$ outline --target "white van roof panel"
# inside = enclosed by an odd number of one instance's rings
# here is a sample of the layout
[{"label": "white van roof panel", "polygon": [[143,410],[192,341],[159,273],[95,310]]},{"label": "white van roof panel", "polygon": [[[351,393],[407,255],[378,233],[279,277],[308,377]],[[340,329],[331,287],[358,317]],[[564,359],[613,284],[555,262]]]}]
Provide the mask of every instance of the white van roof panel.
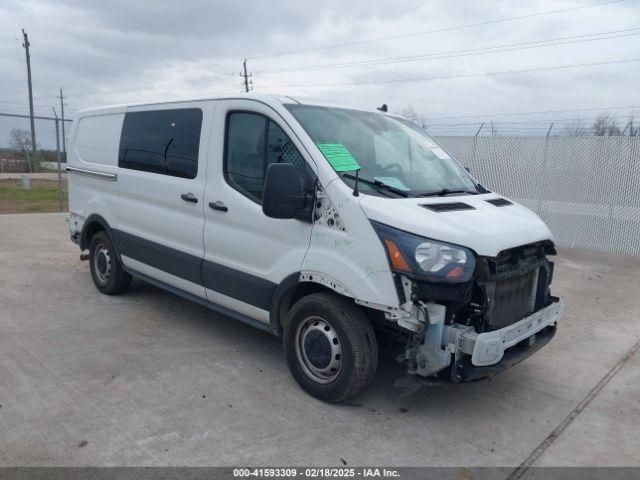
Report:
[{"label": "white van roof panel", "polygon": [[124,104],[118,104],[80,110],[77,115],[78,118],[83,116],[108,114],[125,112],[128,108],[135,107],[162,105],[187,102],[208,101],[231,99],[248,99],[257,100],[272,106],[295,103],[309,105],[349,108],[356,110],[371,111],[375,111],[375,108],[365,109],[332,102],[326,100],[280,95],[276,95],[250,92],[248,93],[224,94],[213,97],[189,98],[178,98],[154,102],[139,102]]}]

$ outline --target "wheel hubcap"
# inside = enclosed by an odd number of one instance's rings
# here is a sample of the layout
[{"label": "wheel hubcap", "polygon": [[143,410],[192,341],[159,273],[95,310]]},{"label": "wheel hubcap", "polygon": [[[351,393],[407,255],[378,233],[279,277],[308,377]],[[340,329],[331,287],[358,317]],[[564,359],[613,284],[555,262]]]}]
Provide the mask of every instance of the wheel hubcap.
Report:
[{"label": "wheel hubcap", "polygon": [[101,284],[105,284],[109,281],[111,274],[111,260],[110,253],[107,247],[103,244],[99,244],[95,249],[93,261],[94,265],[94,269],[96,276]]},{"label": "wheel hubcap", "polygon": [[328,383],[334,380],[340,373],[342,361],[342,349],[340,340],[335,330],[327,321],[319,317],[312,316],[305,319],[297,326],[295,338],[295,348],[298,361],[307,375],[315,381],[321,383]]}]

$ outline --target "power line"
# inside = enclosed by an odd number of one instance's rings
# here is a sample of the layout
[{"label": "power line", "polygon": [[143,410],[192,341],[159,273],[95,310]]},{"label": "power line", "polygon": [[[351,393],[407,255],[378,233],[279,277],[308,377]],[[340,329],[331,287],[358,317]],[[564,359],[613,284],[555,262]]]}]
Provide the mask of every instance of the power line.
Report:
[{"label": "power line", "polygon": [[[463,56],[541,47],[625,37],[636,35],[640,35],[639,28],[629,29],[580,35],[528,42],[491,46],[478,49],[438,52],[428,54],[407,56],[357,62],[348,62],[341,64],[329,64],[265,70],[256,73],[269,73],[313,70],[335,68],[344,68],[379,65],[390,63],[396,63]],[[226,79],[234,73],[205,75],[198,79],[164,83],[165,86],[191,85],[218,79]],[[621,2],[626,0],[617,0],[604,3],[538,13],[517,17],[512,17],[512,19],[562,12]],[[86,67],[39,55],[39,57],[56,63],[64,64],[86,71]],[[120,79],[141,76],[138,74],[116,76]],[[164,72],[174,70],[165,68],[159,70]],[[104,75],[105,71],[91,70]],[[509,19],[500,19],[492,22],[505,21]],[[452,28],[465,28],[469,26],[461,26]],[[244,87],[247,92],[246,81]],[[85,90],[88,94],[91,90]],[[555,44],[549,42],[560,42]]]},{"label": "power line", "polygon": [[[237,92],[238,88],[237,87],[233,89],[229,89],[209,91],[196,95],[192,95],[184,98],[177,95],[170,100],[180,101],[185,100],[197,100],[200,98],[210,98],[227,93],[233,92]],[[134,101],[146,102],[147,100],[139,100],[140,91],[116,91],[110,91],[103,94],[103,95],[116,96],[119,98],[136,95],[138,99]],[[123,100],[115,100],[108,103],[115,103],[113,104],[122,103],[129,103]],[[78,97],[84,95],[73,90],[70,94],[74,94]],[[157,98],[152,97],[148,99],[148,103],[152,103],[158,99]]]},{"label": "power line", "polygon": [[406,56],[390,57],[385,58],[339,63],[322,64],[276,68],[256,71],[256,74],[294,72],[361,67],[439,59],[443,59],[489,53],[498,53],[526,49],[557,46],[610,39],[623,38],[640,35],[640,27],[606,32],[560,37],[549,39],[491,46],[473,49],[456,50]]},{"label": "power line", "polygon": [[[6,108],[15,108],[19,107],[23,109],[25,108],[25,106],[24,102],[9,102],[0,100],[0,105],[6,105],[10,106]],[[42,111],[43,114],[45,110],[48,112],[49,108],[44,106],[40,106],[36,104],[38,102],[34,102],[34,111]]]},{"label": "power line", "polygon": [[[183,86],[191,86],[214,80],[222,81],[231,79],[238,74],[234,72],[228,73],[201,75],[194,80],[189,79],[189,80],[184,79],[176,81],[161,81],[160,88]],[[88,70],[85,68],[74,64],[43,56],[38,57],[48,60],[52,62],[70,66],[83,70]],[[96,89],[95,88],[85,89],[72,89],[72,93],[76,95],[95,93]],[[115,77],[116,80],[120,80],[132,77],[140,78],[142,76],[140,72],[136,74],[120,75]],[[173,70],[165,68],[153,73],[157,76],[158,72],[162,73]],[[80,79],[88,83],[94,81],[90,79]],[[101,75],[105,73],[100,71],[90,70]],[[218,86],[227,86],[225,85],[215,85]]]},{"label": "power line", "polygon": [[446,80],[477,77],[506,75],[544,71],[589,67],[596,66],[628,63],[640,61],[640,57],[639,58],[625,59],[608,61],[577,64],[564,65],[532,68],[519,70],[512,70],[454,75],[435,77],[401,78],[382,80],[375,80],[348,82],[330,83],[302,84],[293,84],[265,85],[265,87],[273,88],[280,87],[296,88],[317,87],[333,87],[382,84],[418,82],[440,80]]},{"label": "power line", "polygon": [[[2,112],[1,114],[0,112],[0,117],[12,117],[23,118],[27,119],[31,117],[28,115],[16,113],[6,113]],[[55,117],[41,115],[39,116],[38,115],[34,116],[35,119],[50,120],[55,120]],[[70,122],[73,120],[67,119],[66,118],[65,122]]]},{"label": "power line", "polygon": [[345,47],[412,37],[430,34],[463,29],[517,20],[534,17],[574,11],[624,2],[625,0],[610,0],[610,1],[562,9],[545,11],[522,15],[491,20],[470,24],[460,25],[431,30],[396,35],[356,41],[311,48],[285,51],[270,54],[258,55],[247,58],[254,59],[258,59],[289,55],[293,54],[311,52]]},{"label": "power line", "polygon": [[[409,82],[415,82],[458,79],[488,76],[494,76],[536,72],[541,71],[562,70],[576,68],[581,68],[604,65],[628,63],[640,61],[640,58],[634,58],[600,62],[586,63],[554,66],[530,68],[531,69],[499,71],[494,72],[476,73],[434,77],[412,78],[406,78],[371,81],[345,82],[335,83],[299,84],[286,84],[264,85],[265,88],[277,88],[281,87],[294,88],[319,87],[332,87],[383,84]],[[122,92],[112,92],[108,94],[124,93]],[[136,92],[123,92],[132,94]],[[77,95],[82,93],[75,91]]]},{"label": "power line", "polygon": [[[183,60],[181,59],[168,57],[166,53],[156,54],[132,50],[127,46],[126,50],[127,54],[131,54],[147,58],[153,57],[163,61],[174,60],[192,62],[201,62],[200,58],[195,58]],[[118,56],[109,60],[120,62],[124,61],[135,62],[136,67],[140,67],[140,61],[123,58],[121,50],[108,48],[101,45],[87,45],[89,48],[111,53],[116,53]],[[65,44],[76,45],[79,43],[70,39],[72,36],[57,35],[50,33],[39,33],[43,36],[63,40]],[[215,65],[224,60],[237,60],[238,56],[229,56],[218,57],[216,61],[210,61],[199,63],[200,67]],[[38,55],[39,58],[44,58],[50,61],[69,65],[82,70],[88,70],[83,66],[77,65],[67,62],[62,62],[59,60]],[[185,66],[163,67],[163,72],[174,71],[185,71]],[[215,77],[224,77],[236,75],[236,72],[228,72],[228,73],[209,75]],[[133,74],[119,77],[117,78],[139,77],[140,73]],[[97,73],[103,74],[109,72],[92,70]]]},{"label": "power line", "polygon": [[[111,49],[104,46],[89,45],[85,43],[80,44],[75,39],[74,41],[73,36],[59,35],[54,34],[50,32],[38,32],[38,35],[51,38],[56,39],[62,40],[65,45],[77,45],[88,46],[92,49],[97,50],[101,50],[105,52],[115,53],[121,55],[122,52],[115,49]],[[151,55],[147,52],[142,52],[131,49],[129,45],[127,45],[127,54],[135,55],[147,58]],[[164,58],[166,59],[166,54],[164,54]]]},{"label": "power line", "polygon": [[[102,75],[107,74],[112,72],[112,70],[97,70],[88,68],[84,66],[42,55],[37,55],[37,58],[46,60],[53,63],[69,66],[81,71],[87,71]],[[237,74],[234,72],[227,72],[227,73],[200,75],[195,81],[195,82],[220,78],[228,78]],[[138,72],[125,75],[112,75],[113,78],[119,80],[136,77],[139,78],[143,75],[139,70]],[[180,67],[170,68],[162,67],[151,73],[152,74],[156,74],[160,72],[164,73],[176,70],[182,70],[184,73],[185,67]]]},{"label": "power line", "polygon": [[[207,81],[212,81],[211,78],[202,78],[191,81],[191,80],[166,81],[162,80],[157,86],[158,89],[164,89],[174,87],[199,85]],[[71,88],[71,90],[67,90],[67,92],[77,97],[78,96],[97,93],[97,89],[95,86],[92,88]],[[227,76],[223,79],[218,80],[214,79],[213,80],[217,82],[211,86],[219,88],[231,87],[231,84],[227,85],[225,82],[228,80],[233,80],[233,76],[237,77],[237,73],[234,74]],[[110,94],[112,91],[118,93],[118,90],[108,90],[105,94]],[[88,83],[94,80],[88,79],[84,79],[82,80]],[[118,77],[118,81],[120,79],[126,77]],[[49,97],[53,100],[53,95]],[[129,93],[137,93],[132,91]]]},{"label": "power line", "polygon": [[[93,90],[87,89],[78,89],[80,90],[71,89],[68,93],[77,97],[90,95],[94,94],[103,96],[116,94],[125,95],[130,95],[139,94],[141,90],[109,90],[102,92],[97,92],[94,88]],[[220,84],[211,85],[211,87],[207,87],[206,92],[194,94],[195,96],[219,94],[230,90],[232,86],[231,84],[226,84],[218,83]],[[184,81],[182,82],[160,83],[156,88],[158,91],[162,91],[172,87],[190,86],[190,83]],[[237,87],[232,89],[236,92],[239,88]],[[216,88],[213,90],[210,88]]]},{"label": "power line", "polygon": [[[496,125],[532,125],[530,128],[540,128],[533,125],[540,124],[561,123],[582,121],[585,122],[592,121],[598,118],[598,116],[590,116],[588,117],[560,118],[554,118],[538,120],[506,121],[491,121],[485,122],[485,124],[490,123]],[[469,126],[477,126],[480,121],[472,122],[444,123],[430,123],[428,118],[422,119],[418,118],[415,120],[421,120],[427,123],[429,127],[446,127]],[[630,118],[628,115],[618,114],[620,115],[610,115],[610,118],[618,120]]]},{"label": "power line", "polygon": [[499,116],[518,116],[525,115],[544,114],[567,113],[571,113],[587,111],[601,111],[610,110],[631,109],[640,108],[638,105],[632,105],[630,106],[619,106],[603,107],[579,109],[546,110],[546,111],[515,112],[502,113],[486,114],[461,115],[457,116],[445,116],[418,118],[420,120],[449,119],[472,118],[483,118]]}]

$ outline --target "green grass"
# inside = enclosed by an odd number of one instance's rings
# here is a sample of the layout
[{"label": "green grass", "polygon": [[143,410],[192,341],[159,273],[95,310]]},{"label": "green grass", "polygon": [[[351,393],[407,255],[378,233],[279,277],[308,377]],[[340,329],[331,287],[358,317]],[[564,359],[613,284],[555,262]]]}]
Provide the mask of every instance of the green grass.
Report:
[{"label": "green grass", "polygon": [[[24,213],[53,212],[60,211],[59,204],[59,193],[57,181],[31,180],[31,188],[28,192],[23,189],[21,180],[2,180],[0,183],[0,213]],[[63,205],[65,212],[67,208],[67,204],[66,181],[63,185]]]}]

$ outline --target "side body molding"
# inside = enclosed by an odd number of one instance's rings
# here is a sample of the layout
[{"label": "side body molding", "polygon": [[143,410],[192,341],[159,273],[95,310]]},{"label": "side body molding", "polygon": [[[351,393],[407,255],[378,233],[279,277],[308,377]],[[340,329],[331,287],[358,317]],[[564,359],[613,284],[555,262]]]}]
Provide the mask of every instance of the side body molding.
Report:
[{"label": "side body molding", "polygon": [[90,239],[89,234],[97,223],[106,232],[115,247],[117,257],[120,261],[122,255],[193,283],[221,293],[237,300],[269,312],[269,323],[264,323],[220,305],[197,296],[129,267],[124,267],[127,272],[138,278],[219,312],[276,334],[280,333],[281,320],[279,316],[280,305],[285,295],[299,284],[300,272],[293,272],[284,278],[279,284],[179,251],[113,228],[108,223],[102,216],[93,213],[85,221],[80,238],[80,247],[84,250],[88,248]]}]

